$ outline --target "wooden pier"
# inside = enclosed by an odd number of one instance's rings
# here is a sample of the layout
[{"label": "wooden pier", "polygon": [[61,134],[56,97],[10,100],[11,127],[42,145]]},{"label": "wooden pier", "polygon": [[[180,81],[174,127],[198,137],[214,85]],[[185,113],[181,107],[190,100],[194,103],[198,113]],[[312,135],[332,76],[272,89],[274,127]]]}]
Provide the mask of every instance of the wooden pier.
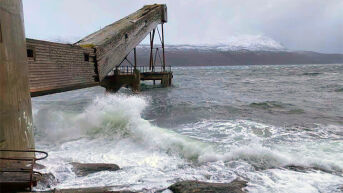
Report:
[{"label": "wooden pier", "polygon": [[[155,75],[156,80],[161,80],[165,86],[165,75],[171,76],[171,69],[166,64],[166,60],[164,52],[164,25],[167,21],[167,10],[166,5],[160,4],[147,5],[128,16],[101,29],[73,44],[66,44],[30,39],[26,39],[27,45],[28,74],[29,78],[30,92],[32,97],[89,87],[100,85],[113,92],[120,89],[111,89],[120,85],[132,85],[132,77],[134,73],[130,75],[122,70],[119,77],[113,77],[113,72],[118,68],[122,69],[123,65],[127,63],[133,73],[132,68],[139,66],[136,56],[136,47],[146,36],[150,36],[150,59],[149,66],[140,74],[143,80],[148,80],[149,76],[142,74],[148,72]],[[135,55],[134,62],[128,60],[130,53]],[[139,91],[139,86],[134,86],[133,91]],[[160,40],[160,44],[155,44],[156,39]],[[163,69],[157,72],[157,68]]]},{"label": "wooden pier", "polygon": [[[35,153],[43,151],[36,151],[34,144],[31,101],[31,97],[61,92],[100,85],[106,88],[110,92],[116,92],[123,86],[131,87],[134,92],[140,92],[140,81],[150,80],[161,81],[162,87],[170,86],[173,76],[170,66],[167,66],[164,51],[164,30],[163,26],[167,21],[167,6],[162,4],[147,5],[126,17],[117,21],[73,44],[67,44],[29,39],[25,39],[23,19],[22,0],[0,0],[0,137],[0,192],[15,192],[29,190],[34,186],[39,178],[39,173],[34,171],[35,161],[44,158],[37,158]],[[136,47],[148,34],[150,38],[150,65],[142,67],[137,64]],[[161,49],[155,48],[154,40],[157,34],[161,42]],[[134,63],[128,59],[129,54],[134,52]],[[128,62],[129,66],[123,66],[124,62]],[[160,66],[155,62],[159,59]]]},{"label": "wooden pier", "polygon": [[114,70],[112,75],[107,75],[103,81],[101,86],[105,87],[107,91],[112,92],[116,92],[122,87],[130,87],[133,92],[140,92],[140,87],[141,81],[147,81],[152,80],[155,85],[155,81],[160,81],[161,87],[166,87],[171,86],[173,75],[172,71],[170,66],[167,70],[154,71],[148,69],[150,68],[146,66],[132,67],[126,66],[121,67]]}]

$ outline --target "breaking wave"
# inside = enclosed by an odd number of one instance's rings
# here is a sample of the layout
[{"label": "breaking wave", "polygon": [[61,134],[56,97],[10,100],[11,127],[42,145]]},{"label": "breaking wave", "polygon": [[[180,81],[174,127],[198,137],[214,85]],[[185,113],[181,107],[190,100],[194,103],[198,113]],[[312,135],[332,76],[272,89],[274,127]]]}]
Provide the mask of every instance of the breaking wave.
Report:
[{"label": "breaking wave", "polygon": [[[143,97],[136,96],[114,95],[107,95],[102,97],[98,97],[80,113],[69,113],[44,109],[36,110],[34,115],[38,130],[36,136],[43,136],[48,143],[54,142],[61,143],[82,138],[94,139],[109,138],[118,141],[128,139],[134,143],[147,148],[165,152],[171,155],[176,155],[193,162],[200,163],[222,161],[227,162],[239,160],[251,164],[255,169],[260,170],[282,167],[289,165],[321,168],[330,171],[334,171],[343,172],[342,167],[329,161],[321,161],[321,159],[311,159],[304,157],[300,158],[298,157],[304,153],[294,154],[290,152],[281,151],[277,148],[265,146],[263,144],[264,137],[258,136],[252,132],[244,135],[251,137],[246,144],[240,145],[234,145],[223,147],[224,151],[219,151],[218,145],[214,142],[200,140],[194,137],[180,134],[172,130],[162,128],[155,126],[140,116],[148,104],[148,99]],[[264,108],[282,108],[289,105],[272,102],[265,102],[263,103],[254,103],[250,105]],[[226,134],[225,138],[236,137],[235,132],[241,132],[235,128],[231,130],[225,130]],[[244,127],[241,121],[237,121],[235,127]],[[260,124],[251,122],[258,128]]]}]

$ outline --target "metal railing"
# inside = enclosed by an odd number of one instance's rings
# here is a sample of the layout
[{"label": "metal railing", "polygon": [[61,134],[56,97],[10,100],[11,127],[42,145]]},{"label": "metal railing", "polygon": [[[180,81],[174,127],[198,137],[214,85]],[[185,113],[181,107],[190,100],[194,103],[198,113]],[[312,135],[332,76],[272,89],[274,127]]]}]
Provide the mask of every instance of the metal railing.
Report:
[{"label": "metal railing", "polygon": [[[0,178],[0,183],[19,183],[26,184],[30,190],[31,191],[34,184],[36,182],[42,177],[42,173],[33,170],[36,161],[42,160],[48,157],[48,153],[43,151],[29,150],[11,150],[5,149],[7,150],[0,150],[0,152],[7,152],[12,154],[21,153],[33,153],[33,157],[19,157],[15,156],[7,157],[0,157],[1,166],[0,171],[1,176],[0,174],[1,180]],[[25,180],[23,180],[23,176],[28,173],[29,175],[29,179]],[[8,174],[12,174],[17,173],[21,174],[13,178],[13,176]],[[39,154],[43,154],[44,155],[38,158],[37,158],[35,153]],[[9,179],[11,178],[11,180],[9,181],[5,181]],[[6,179],[6,174],[7,176],[8,179]]]},{"label": "metal railing", "polygon": [[[171,72],[172,70],[171,66],[166,66],[164,70],[163,66],[156,66],[152,68],[149,68],[149,66],[137,66],[136,69],[140,71],[140,73],[153,72]],[[133,74],[135,68],[133,66],[120,66],[115,68],[117,69],[115,70],[119,70],[121,74]]]}]

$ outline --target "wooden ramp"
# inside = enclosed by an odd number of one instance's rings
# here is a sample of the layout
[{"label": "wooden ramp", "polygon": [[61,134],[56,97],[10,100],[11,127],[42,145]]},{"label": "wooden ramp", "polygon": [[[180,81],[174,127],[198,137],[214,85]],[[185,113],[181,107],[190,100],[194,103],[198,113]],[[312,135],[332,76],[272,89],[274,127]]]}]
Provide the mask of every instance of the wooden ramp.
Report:
[{"label": "wooden ramp", "polygon": [[96,49],[97,60],[99,79],[101,81],[114,69],[116,65],[120,64],[129,53],[152,31],[160,24],[167,21],[167,10],[166,5],[156,4],[152,5],[147,5],[136,12],[90,35],[75,44],[84,47],[91,47]]}]

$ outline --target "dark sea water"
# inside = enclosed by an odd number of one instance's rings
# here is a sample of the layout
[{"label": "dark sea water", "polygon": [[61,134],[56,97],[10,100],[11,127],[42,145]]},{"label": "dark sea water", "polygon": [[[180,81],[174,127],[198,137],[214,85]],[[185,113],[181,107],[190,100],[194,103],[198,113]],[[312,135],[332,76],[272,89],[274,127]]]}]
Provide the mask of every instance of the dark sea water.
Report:
[{"label": "dark sea water", "polygon": [[[115,189],[143,190],[149,192],[165,188],[179,180],[198,180],[212,182],[229,182],[238,177],[248,181],[247,192],[342,192],[343,180],[343,64],[335,65],[281,65],[213,67],[182,67],[174,68],[173,88],[154,88],[150,82],[142,85],[143,91],[136,96],[125,88],[116,94],[105,94],[104,89],[97,87],[41,97],[33,98],[33,106],[37,149],[48,151],[50,155],[48,159],[42,163],[48,167],[41,172],[51,172],[58,180],[51,188],[67,188],[105,186],[111,186]],[[123,169],[113,172],[105,171],[92,174],[85,177],[76,177],[69,162],[100,163],[116,163]],[[37,189],[45,189],[41,184]]]}]

